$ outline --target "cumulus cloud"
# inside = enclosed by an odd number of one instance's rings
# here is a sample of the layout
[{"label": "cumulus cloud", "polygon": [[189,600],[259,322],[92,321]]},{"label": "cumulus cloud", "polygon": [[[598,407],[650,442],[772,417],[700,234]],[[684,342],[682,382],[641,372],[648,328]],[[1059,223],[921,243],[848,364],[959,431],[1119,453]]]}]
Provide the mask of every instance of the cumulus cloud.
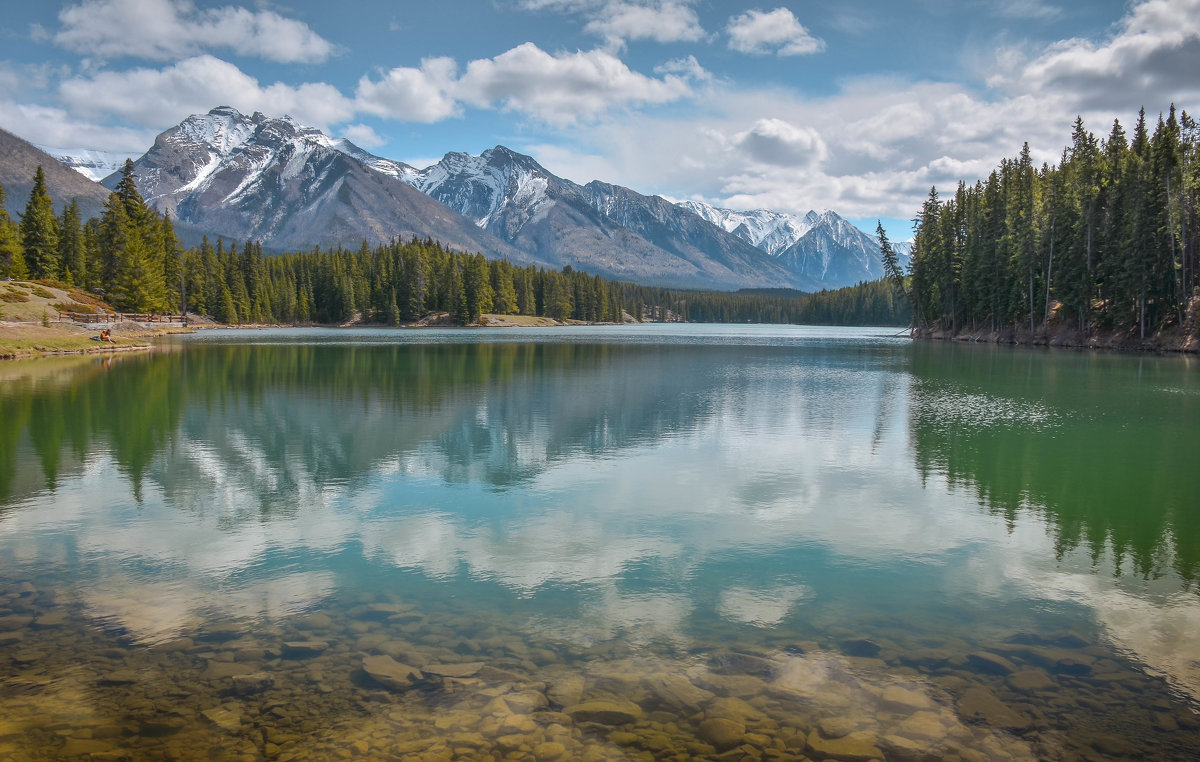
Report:
[{"label": "cumulus cloud", "polygon": [[662,0],[661,2],[648,4],[628,2],[611,2],[596,10],[592,20],[583,28],[587,32],[614,41],[627,41],[646,39],[663,42],[697,41],[705,35],[696,13],[687,3],[680,0]]},{"label": "cumulus cloud", "polygon": [[363,148],[375,148],[386,144],[387,141],[374,130],[371,126],[363,124],[352,124],[341,129],[341,133],[347,139]]},{"label": "cumulus cloud", "polygon": [[231,6],[201,10],[185,0],[86,0],[80,4],[67,7],[58,14],[62,27],[53,37],[54,43],[68,50],[105,59],[131,57],[159,60],[172,60],[215,48],[230,48],[240,53],[283,63],[322,62],[335,53],[335,46],[302,22],[284,17],[272,11],[253,11]]},{"label": "cumulus cloud", "polygon": [[0,127],[22,137],[35,140],[40,144],[63,148],[99,148],[116,152],[125,152],[132,157],[140,156],[151,145],[158,130],[147,128],[132,128],[101,124],[90,120],[82,119],[63,108],[23,103],[0,98]]},{"label": "cumulus cloud", "polygon": [[381,79],[376,81],[367,76],[360,79],[356,93],[357,105],[363,111],[379,116],[406,121],[432,123],[461,113],[453,92],[456,85],[456,65],[453,59],[441,57],[422,60],[420,68],[398,67],[387,71]]},{"label": "cumulus cloud", "polygon": [[733,142],[755,161],[772,165],[793,167],[819,163],[826,156],[826,143],[815,130],[794,125],[782,119],[767,118],[758,120],[751,128],[736,135]]},{"label": "cumulus cloud", "polygon": [[1200,67],[1200,0],[1148,0],[1132,8],[1111,38],[1098,42],[1078,37],[1057,43],[1030,59],[1006,50],[1003,57],[1004,67],[990,78],[989,85],[1011,92],[1052,92],[1078,104],[1080,111],[1108,111],[1127,110],[1133,104],[1160,107],[1171,101],[1195,102],[1200,94],[1200,81],[1193,75]]},{"label": "cumulus cloud", "polygon": [[825,50],[824,41],[811,35],[788,8],[781,7],[769,12],[752,10],[730,19],[726,30],[729,37],[729,48],[736,51],[753,54],[765,54],[774,53],[781,56],[813,54]]},{"label": "cumulus cloud", "polygon": [[692,90],[683,77],[669,74],[660,78],[649,77],[632,70],[616,56],[601,50],[584,52],[549,54],[532,43],[525,43],[493,58],[471,61],[457,84],[457,92],[462,99],[476,106],[494,107],[524,112],[552,124],[565,125],[593,118],[613,108],[671,102],[689,95]]},{"label": "cumulus cloud", "polygon": [[630,41],[645,39],[663,43],[696,41],[704,38],[706,34],[693,7],[694,0],[524,0],[520,5],[527,10],[582,14],[587,20],[583,31],[604,38],[609,45],[619,47]]},{"label": "cumulus cloud", "polygon": [[215,104],[229,104],[246,113],[258,110],[271,115],[289,114],[304,123],[322,126],[344,122],[354,115],[354,103],[333,86],[325,83],[305,83],[295,86],[279,83],[264,86],[232,64],[208,55],[202,55],[184,60],[162,69],[138,68],[125,71],[102,71],[90,76],[78,76],[65,80],[59,87],[59,97],[73,112],[87,116],[113,116],[133,123],[164,126],[175,123],[190,114],[207,112]]}]

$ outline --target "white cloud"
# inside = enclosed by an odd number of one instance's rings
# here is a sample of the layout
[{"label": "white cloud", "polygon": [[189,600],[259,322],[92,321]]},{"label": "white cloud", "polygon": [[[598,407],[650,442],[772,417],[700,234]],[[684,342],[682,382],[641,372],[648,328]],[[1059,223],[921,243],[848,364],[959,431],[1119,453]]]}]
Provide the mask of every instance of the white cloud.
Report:
[{"label": "white cloud", "polygon": [[673,74],[658,79],[635,72],[611,53],[600,50],[550,55],[532,43],[525,43],[494,58],[471,61],[456,86],[460,98],[476,106],[495,107],[524,112],[552,124],[567,125],[592,119],[610,109],[675,101],[690,95],[692,89],[684,79]]},{"label": "white cloud", "polygon": [[730,19],[726,30],[729,36],[729,48],[736,51],[754,54],[767,54],[773,52],[780,56],[812,54],[826,49],[824,41],[811,35],[788,8],[781,7],[769,12],[752,10]]},{"label": "white cloud", "polygon": [[645,39],[662,43],[677,42],[693,42],[703,39],[706,34],[692,5],[696,0],[523,0],[521,7],[534,11],[552,11],[582,15],[588,19],[583,31],[602,37],[611,46],[619,48],[629,41]]},{"label": "white cloud", "polygon": [[147,128],[131,128],[99,124],[89,120],[81,119],[62,108],[21,103],[0,98],[0,127],[28,140],[35,140],[40,144],[66,148],[81,148],[90,149],[98,147],[115,152],[125,152],[132,157],[140,156],[151,145],[158,130]]},{"label": "white cloud", "polygon": [[365,112],[398,120],[428,123],[459,115],[461,111],[456,102],[453,92],[455,86],[456,64],[451,58],[434,58],[422,60],[420,68],[402,67],[392,68],[377,82],[365,76],[359,81],[356,93],[358,107]]},{"label": "white cloud", "polygon": [[1099,42],[1078,38],[1061,41],[1028,60],[1010,50],[1002,53],[1003,64],[989,81],[991,85],[1012,93],[1029,92],[1055,93],[1075,104],[1080,111],[1127,111],[1139,105],[1163,109],[1170,101],[1195,103],[1200,97],[1200,81],[1193,74],[1200,66],[1200,0],[1149,0],[1135,6],[1119,25],[1115,36]]},{"label": "white cloud", "polygon": [[657,3],[647,4],[628,2],[609,2],[596,11],[591,21],[584,27],[584,31],[617,42],[645,39],[663,42],[699,41],[705,34],[695,11],[685,2],[678,0],[663,0]]},{"label": "white cloud", "polygon": [[815,130],[794,125],[782,119],[768,118],[758,120],[751,128],[734,136],[733,142],[754,160],[765,164],[790,167],[816,164],[824,159],[827,151],[825,142]]},{"label": "white cloud", "polygon": [[200,10],[186,0],[86,0],[80,4],[65,8],[58,15],[63,28],[53,37],[55,44],[77,53],[105,58],[135,57],[156,60],[170,60],[188,56],[213,48],[229,48],[239,53],[285,63],[324,61],[335,53],[335,47],[302,22],[284,17],[272,11],[255,12],[232,6]]},{"label": "white cloud", "polygon": [[258,111],[274,115],[290,114],[303,123],[324,126],[344,122],[354,115],[354,103],[331,85],[324,83],[305,83],[295,86],[278,83],[264,86],[231,63],[203,54],[161,69],[140,68],[124,71],[102,71],[90,76],[80,76],[66,80],[59,87],[59,97],[75,113],[87,116],[110,115],[134,123],[161,126],[173,125],[191,113],[205,113],[216,104],[229,104],[246,113]]},{"label": "white cloud", "polygon": [[363,124],[352,124],[341,129],[342,135],[347,139],[363,148],[375,148],[386,144],[386,139],[379,135],[371,126]]},{"label": "white cloud", "polygon": [[670,60],[654,68],[656,74],[672,74],[698,81],[710,81],[713,77],[698,61],[694,55],[689,55],[683,58]]}]

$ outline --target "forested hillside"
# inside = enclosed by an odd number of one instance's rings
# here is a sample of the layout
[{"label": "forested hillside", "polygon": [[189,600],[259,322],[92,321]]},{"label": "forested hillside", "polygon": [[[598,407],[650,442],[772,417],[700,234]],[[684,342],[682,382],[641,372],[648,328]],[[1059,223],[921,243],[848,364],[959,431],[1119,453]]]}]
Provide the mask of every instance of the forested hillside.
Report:
[{"label": "forested hillside", "polygon": [[1200,128],[1193,118],[1172,108],[1151,130],[1142,111],[1130,137],[1116,120],[1106,138],[1099,139],[1077,118],[1070,143],[1056,164],[1033,167],[1028,143],[1016,158],[1003,161],[986,179],[971,186],[960,183],[953,196],[943,199],[934,188],[917,215],[910,290],[921,328],[944,332],[1071,329],[1085,335],[1099,331],[1124,334],[1141,339],[1164,328],[1195,332],[1197,236],[1200,232]]},{"label": "forested hillside", "polygon": [[195,312],[225,323],[297,323],[401,325],[443,312],[458,324],[476,323],[484,313],[532,315],[592,322],[618,322],[622,320],[906,325],[911,311],[883,281],[809,295],[796,292],[716,292],[672,290],[611,281],[567,268],[557,271],[455,252],[428,238],[352,250],[334,249],[265,256],[260,244],[205,240],[197,248],[185,249],[176,238],[171,218],[149,208],[139,194],[132,163],[127,162],[123,176],[100,216],[83,222],[74,204],[57,216],[39,171],[19,226],[6,216],[0,217],[0,275],[64,282],[102,295],[118,309],[131,312]]}]

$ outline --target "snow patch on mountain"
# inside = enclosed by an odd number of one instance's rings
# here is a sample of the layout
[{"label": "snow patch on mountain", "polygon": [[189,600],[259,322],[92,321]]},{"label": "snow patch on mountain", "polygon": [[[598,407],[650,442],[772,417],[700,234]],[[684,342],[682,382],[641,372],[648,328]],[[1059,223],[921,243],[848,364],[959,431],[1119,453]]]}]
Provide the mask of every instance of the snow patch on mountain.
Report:
[{"label": "snow patch on mountain", "polygon": [[526,220],[535,219],[554,203],[548,192],[552,176],[530,158],[513,152],[500,145],[477,156],[456,152],[446,154],[442,160],[423,170],[415,170],[398,178],[471,219],[481,228],[486,228],[504,214]]},{"label": "snow patch on mountain", "polygon": [[75,170],[89,179],[97,182],[122,168],[127,158],[136,158],[136,155],[131,155],[126,153],[72,148],[60,148],[39,145],[35,146],[51,155],[70,168]]},{"label": "snow patch on mountain", "polygon": [[678,205],[750,243],[775,257],[804,236],[813,227],[807,217],[802,218],[785,212],[763,209],[744,211],[726,209],[696,201],[681,201]]}]

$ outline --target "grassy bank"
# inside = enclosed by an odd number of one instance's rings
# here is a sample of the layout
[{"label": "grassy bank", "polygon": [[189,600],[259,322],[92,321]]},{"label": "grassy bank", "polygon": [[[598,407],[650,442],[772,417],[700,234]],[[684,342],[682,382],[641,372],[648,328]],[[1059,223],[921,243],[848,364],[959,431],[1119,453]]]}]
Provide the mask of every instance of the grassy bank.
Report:
[{"label": "grassy bank", "polygon": [[108,305],[94,296],[73,288],[57,284],[22,281],[0,282],[0,359],[59,355],[121,352],[148,348],[152,337],[180,331],[179,327],[148,327],[133,323],[117,323],[112,332],[115,343],[98,342],[99,328],[95,326],[85,327],[58,321],[59,311],[82,312],[108,311]]}]

